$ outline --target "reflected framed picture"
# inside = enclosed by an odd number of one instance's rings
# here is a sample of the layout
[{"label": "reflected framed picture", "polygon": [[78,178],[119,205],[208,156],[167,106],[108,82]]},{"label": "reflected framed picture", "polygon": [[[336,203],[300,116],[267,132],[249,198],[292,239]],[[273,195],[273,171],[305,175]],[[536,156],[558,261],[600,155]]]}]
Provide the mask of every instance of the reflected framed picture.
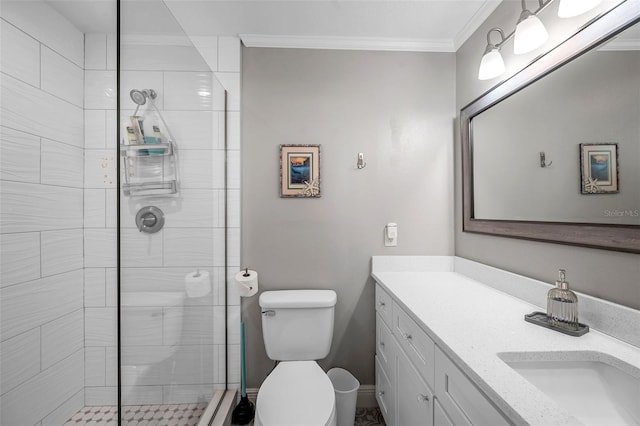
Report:
[{"label": "reflected framed picture", "polygon": [[320,145],[280,145],[280,197],[317,198],[321,196],[320,185]]},{"label": "reflected framed picture", "polygon": [[581,191],[582,194],[592,194],[615,193],[619,192],[618,185],[619,174],[618,165],[618,143],[605,143],[603,144],[580,144]]}]

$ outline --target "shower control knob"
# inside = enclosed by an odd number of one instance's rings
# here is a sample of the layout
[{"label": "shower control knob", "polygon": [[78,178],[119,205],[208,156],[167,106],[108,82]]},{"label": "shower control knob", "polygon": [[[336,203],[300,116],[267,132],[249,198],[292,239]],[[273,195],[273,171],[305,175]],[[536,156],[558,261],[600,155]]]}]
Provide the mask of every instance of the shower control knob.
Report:
[{"label": "shower control knob", "polygon": [[136,224],[140,232],[150,233],[154,233],[159,231],[163,227],[164,223],[164,214],[161,209],[154,206],[146,206],[139,210],[136,216]]}]

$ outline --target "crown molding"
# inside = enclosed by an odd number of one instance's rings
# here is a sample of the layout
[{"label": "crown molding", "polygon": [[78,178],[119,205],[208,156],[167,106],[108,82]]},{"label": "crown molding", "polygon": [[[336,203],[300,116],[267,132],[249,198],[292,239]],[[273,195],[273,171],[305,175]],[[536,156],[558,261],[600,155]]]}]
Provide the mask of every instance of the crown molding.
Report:
[{"label": "crown molding", "polygon": [[446,40],[397,39],[393,38],[342,37],[308,36],[265,35],[255,34],[241,34],[239,36],[243,43],[247,47],[288,48],[311,49],[348,50],[402,51],[421,52],[455,52],[453,42]]},{"label": "crown molding", "polygon": [[485,21],[501,3],[503,0],[485,0],[483,4],[461,30],[454,38],[453,43],[456,52],[473,34]]}]

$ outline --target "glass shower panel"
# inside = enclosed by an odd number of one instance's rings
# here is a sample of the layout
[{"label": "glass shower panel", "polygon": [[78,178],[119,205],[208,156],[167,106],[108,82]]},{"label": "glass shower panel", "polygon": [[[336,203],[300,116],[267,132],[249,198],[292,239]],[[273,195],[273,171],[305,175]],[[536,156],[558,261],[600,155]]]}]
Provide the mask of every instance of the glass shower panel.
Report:
[{"label": "glass shower panel", "polygon": [[225,223],[225,207],[224,90],[205,61],[162,0],[147,1],[122,1],[120,36],[120,188],[119,192],[120,338],[119,368],[121,388],[122,420],[164,418],[171,424],[200,417],[215,391],[226,388]]}]

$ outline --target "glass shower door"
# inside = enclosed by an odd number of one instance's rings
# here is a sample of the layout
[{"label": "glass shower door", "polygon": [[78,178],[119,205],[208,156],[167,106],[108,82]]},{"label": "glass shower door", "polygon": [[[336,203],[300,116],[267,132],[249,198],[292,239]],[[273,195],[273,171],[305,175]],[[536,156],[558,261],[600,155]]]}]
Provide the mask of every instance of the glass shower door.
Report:
[{"label": "glass shower door", "polygon": [[141,2],[123,1],[121,5],[120,57],[120,177],[119,200],[119,356],[120,396],[123,421],[161,419],[169,424],[195,424],[216,390],[226,388],[225,207],[224,89],[163,2],[158,0]]}]

